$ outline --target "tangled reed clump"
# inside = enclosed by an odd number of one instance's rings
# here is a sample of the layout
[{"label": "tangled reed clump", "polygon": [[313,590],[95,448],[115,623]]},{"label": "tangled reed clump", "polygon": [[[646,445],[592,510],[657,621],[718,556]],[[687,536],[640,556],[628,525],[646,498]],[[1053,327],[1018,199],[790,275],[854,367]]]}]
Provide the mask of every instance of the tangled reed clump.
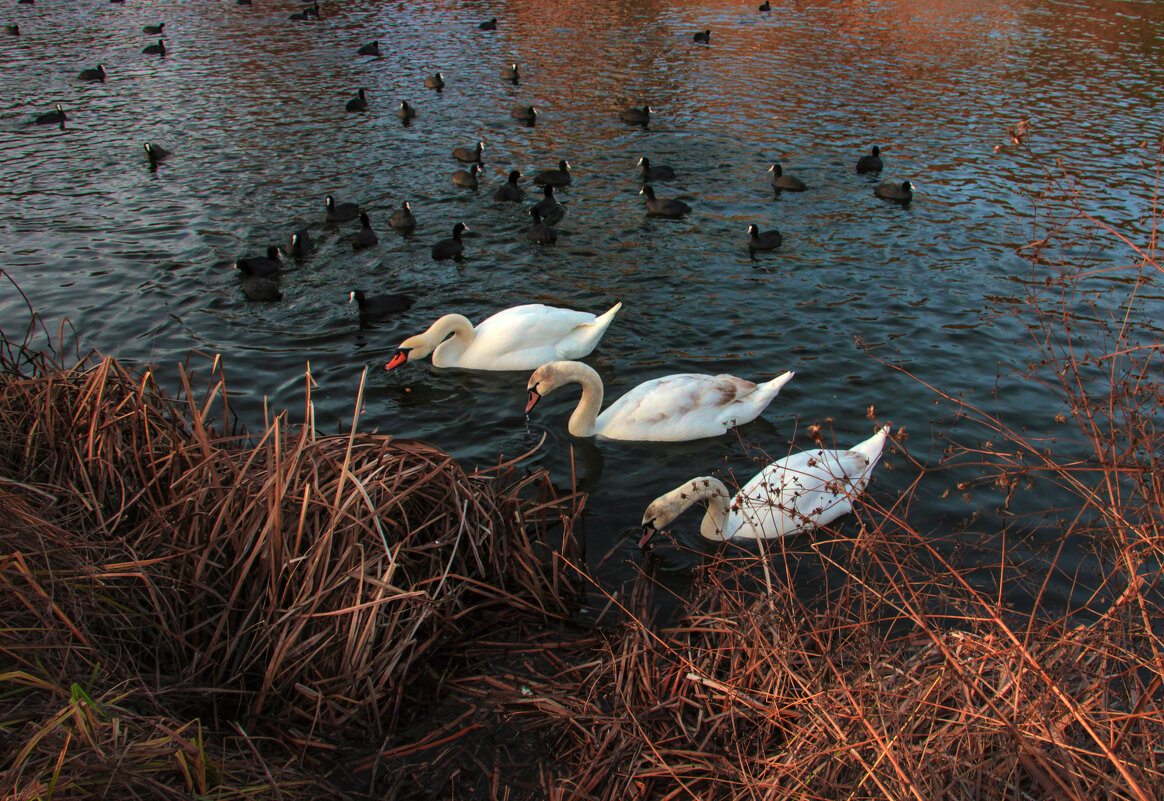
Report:
[{"label": "tangled reed clump", "polygon": [[239,771],[207,755],[199,727],[271,735],[285,747],[326,749],[354,735],[374,749],[407,717],[439,696],[440,669],[466,637],[522,619],[538,624],[567,617],[574,604],[575,584],[559,572],[555,552],[571,553],[580,499],[556,497],[543,471],[521,478],[511,465],[467,475],[449,456],[426,444],[370,434],[322,437],[309,425],[292,429],[281,415],[254,438],[218,432],[213,419],[230,420],[221,373],[195,402],[191,376],[183,371],[184,400],[170,398],[147,373],[133,374],[111,359],[85,359],[67,368],[6,342],[0,382],[0,579],[5,588],[0,602],[0,683],[23,688],[0,716],[13,736],[0,750],[15,766],[0,778],[0,794],[33,797],[49,785],[84,781],[68,767],[117,762],[116,775],[142,770],[122,791],[155,781],[160,762],[181,777],[182,791],[201,793],[236,774],[244,785],[261,776],[269,787],[283,782],[280,770]]}]

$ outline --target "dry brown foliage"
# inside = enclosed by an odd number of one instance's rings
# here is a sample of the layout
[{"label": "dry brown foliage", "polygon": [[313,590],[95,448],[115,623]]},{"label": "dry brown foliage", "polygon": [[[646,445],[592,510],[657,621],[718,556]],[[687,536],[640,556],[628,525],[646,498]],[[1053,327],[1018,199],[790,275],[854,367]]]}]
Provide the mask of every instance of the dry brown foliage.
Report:
[{"label": "dry brown foliage", "polygon": [[[10,736],[0,750],[14,766],[0,777],[0,794],[33,797],[51,783],[60,798],[93,793],[101,780],[131,798],[153,783],[202,794],[208,780],[226,798],[227,764],[202,751],[202,724],[249,744],[242,728],[305,754],[357,740],[373,750],[394,732],[403,709],[439,698],[440,664],[459,657],[458,644],[491,627],[566,619],[574,604],[575,582],[561,574],[554,552],[573,552],[572,528],[583,502],[577,497],[558,498],[542,471],[523,477],[509,464],[471,475],[434,447],[375,434],[320,436],[309,426],[291,428],[282,414],[255,438],[218,433],[212,420],[230,420],[221,373],[195,402],[191,377],[183,370],[184,400],[170,399],[148,374],[133,374],[111,359],[84,359],[71,367],[9,358],[0,377],[0,517],[6,521],[0,546],[1,683],[16,702],[0,715]],[[261,786],[276,793],[283,779],[263,769]],[[109,769],[83,777],[98,761]]]}]

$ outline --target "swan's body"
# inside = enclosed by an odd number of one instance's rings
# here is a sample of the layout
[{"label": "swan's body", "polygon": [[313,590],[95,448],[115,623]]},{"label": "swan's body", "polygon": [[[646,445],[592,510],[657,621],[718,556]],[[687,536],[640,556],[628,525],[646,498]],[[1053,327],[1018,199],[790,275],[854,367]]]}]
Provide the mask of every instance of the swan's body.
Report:
[{"label": "swan's body", "polygon": [[461,314],[451,314],[441,317],[425,332],[404,340],[387,367],[391,369],[405,362],[421,359],[431,353],[433,366],[481,370],[528,370],[551,361],[582,358],[594,349],[622,305],[618,303],[602,315],[536,304],[516,306],[496,313],[475,326]]},{"label": "swan's body", "polygon": [[890,428],[885,426],[869,439],[846,450],[815,449],[792,454],[769,465],[754,477],[729,501],[729,492],[722,482],[712,477],[696,477],[653,501],[644,513],[641,547],[691,505],[703,500],[709,502],[700,529],[703,538],[716,541],[739,539],[774,539],[825,525],[851,511],[854,499],[864,490],[879,459]]},{"label": "swan's body", "polygon": [[580,362],[558,361],[540,366],[528,381],[529,398],[526,409],[527,415],[541,397],[565,383],[582,384],[582,396],[567,425],[572,436],[639,441],[684,441],[722,435],[732,427],[755,420],[793,375],[791,371],[761,385],[729,375],[680,374],[661,377],[637,385],[598,415],[603,399],[603,384],[594,369]]}]

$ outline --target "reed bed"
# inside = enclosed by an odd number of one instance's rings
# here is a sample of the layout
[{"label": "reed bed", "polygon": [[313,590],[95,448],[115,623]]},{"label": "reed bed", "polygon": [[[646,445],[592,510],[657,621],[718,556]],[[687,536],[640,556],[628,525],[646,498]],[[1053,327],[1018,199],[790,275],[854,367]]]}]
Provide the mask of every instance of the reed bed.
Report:
[{"label": "reed bed", "polygon": [[[0,779],[0,794],[19,797],[151,796],[151,786],[170,793],[241,797],[329,792],[320,772],[309,778],[302,765],[319,766],[345,747],[374,750],[441,697],[444,665],[458,660],[464,641],[488,632],[566,620],[576,605],[577,583],[557,557],[574,553],[573,526],[583,506],[580,496],[559,496],[543,471],[521,476],[515,461],[470,474],[432,446],[369,433],[321,436],[309,425],[291,427],[283,413],[255,436],[222,429],[232,421],[221,371],[206,378],[181,370],[182,395],[167,396],[148,373],[135,374],[108,358],[86,358],[69,367],[30,355],[25,344],[5,342],[0,375],[0,579],[6,587],[0,602],[1,750],[9,767]],[[274,752],[282,760],[277,771],[264,761]]]}]

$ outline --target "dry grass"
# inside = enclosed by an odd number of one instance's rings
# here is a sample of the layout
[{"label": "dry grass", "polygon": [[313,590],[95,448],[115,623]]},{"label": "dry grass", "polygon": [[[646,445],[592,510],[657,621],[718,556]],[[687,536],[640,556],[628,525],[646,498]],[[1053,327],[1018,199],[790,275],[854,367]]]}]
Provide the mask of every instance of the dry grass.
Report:
[{"label": "dry grass", "polygon": [[[441,664],[460,658],[461,643],[487,631],[568,619],[577,587],[554,556],[573,553],[573,525],[583,505],[580,497],[557,498],[543,471],[521,478],[511,463],[470,475],[433,446],[371,434],[317,435],[312,426],[290,427],[282,414],[254,438],[218,433],[213,420],[230,421],[222,375],[213,374],[196,402],[193,376],[182,371],[183,401],[160,392],[150,374],[134,375],[110,359],[85,359],[67,368],[8,343],[0,387],[0,513],[6,523],[0,548],[0,642],[5,760],[13,765],[0,780],[0,792],[12,795],[70,797],[110,793],[147,796],[155,783],[180,793],[205,793],[208,781],[220,797],[278,792],[283,774],[249,758],[250,773],[205,750],[201,726],[209,726],[218,742],[264,754],[242,732],[260,736],[293,763],[327,757],[342,744],[387,742],[404,719],[441,697]],[[109,769],[86,775],[98,761]]]}]

